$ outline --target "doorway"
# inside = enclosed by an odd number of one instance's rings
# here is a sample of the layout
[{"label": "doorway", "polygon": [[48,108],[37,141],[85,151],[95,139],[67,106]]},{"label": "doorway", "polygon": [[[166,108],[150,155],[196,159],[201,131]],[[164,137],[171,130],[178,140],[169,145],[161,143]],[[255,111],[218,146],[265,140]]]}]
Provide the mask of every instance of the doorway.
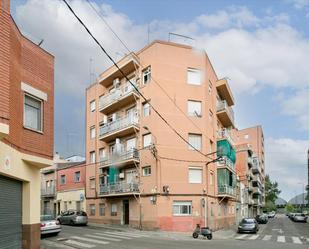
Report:
[{"label": "doorway", "polygon": [[123,215],[124,225],[129,225],[129,200],[123,200]]}]

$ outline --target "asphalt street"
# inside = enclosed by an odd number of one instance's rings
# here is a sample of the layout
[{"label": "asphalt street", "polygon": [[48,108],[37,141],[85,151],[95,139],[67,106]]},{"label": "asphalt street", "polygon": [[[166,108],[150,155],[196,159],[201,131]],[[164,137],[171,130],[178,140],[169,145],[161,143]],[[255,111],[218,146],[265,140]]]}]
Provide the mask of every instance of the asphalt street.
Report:
[{"label": "asphalt street", "polygon": [[226,248],[237,249],[288,249],[309,248],[309,223],[294,223],[284,216],[279,216],[269,221],[267,225],[262,225],[258,235],[248,234],[234,234],[226,238],[218,237],[214,233],[214,239],[210,241],[202,238],[194,239],[188,234],[156,232],[140,231],[129,229],[113,229],[101,227],[79,227],[63,226],[60,234],[56,236],[42,238],[42,249],[60,248],[71,249],[73,248],[78,249],[90,248],[99,249],[115,248],[120,249],[124,248],[141,249],[154,249],[158,248],[185,249],[189,248],[193,249],[206,248],[222,249]]}]

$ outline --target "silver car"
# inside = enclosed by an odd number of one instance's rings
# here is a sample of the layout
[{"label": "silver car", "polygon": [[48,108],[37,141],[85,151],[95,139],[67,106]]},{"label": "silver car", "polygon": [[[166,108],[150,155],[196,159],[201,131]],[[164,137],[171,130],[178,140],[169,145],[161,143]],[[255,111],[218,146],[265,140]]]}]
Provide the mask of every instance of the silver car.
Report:
[{"label": "silver car", "polygon": [[62,212],[60,216],[57,217],[57,219],[60,223],[60,224],[79,225],[87,225],[88,221],[88,218],[86,212],[82,211],[68,210],[69,211]]},{"label": "silver car", "polygon": [[293,217],[293,221],[298,222],[307,222],[307,218],[309,218],[304,214],[300,213],[296,213]]},{"label": "silver car", "polygon": [[60,233],[61,231],[61,226],[58,220],[57,220],[51,215],[41,215],[41,235],[50,234],[54,234],[56,235]]}]

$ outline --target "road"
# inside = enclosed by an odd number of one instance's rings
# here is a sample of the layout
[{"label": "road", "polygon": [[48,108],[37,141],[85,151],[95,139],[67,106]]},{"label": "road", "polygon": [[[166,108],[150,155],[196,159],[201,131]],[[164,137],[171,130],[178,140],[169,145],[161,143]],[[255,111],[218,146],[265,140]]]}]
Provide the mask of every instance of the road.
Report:
[{"label": "road", "polygon": [[129,248],[136,249],[162,249],[166,248],[173,249],[183,249],[192,248],[197,249],[201,248],[224,249],[224,248],[233,249],[288,249],[309,248],[309,223],[294,223],[284,216],[278,216],[277,218],[270,220],[267,225],[262,225],[258,235],[250,235],[246,234],[242,235],[236,234],[227,238],[217,238],[214,233],[214,239],[210,241],[201,238],[197,239],[193,239],[189,234],[181,234],[157,232],[141,232],[134,230],[119,230],[100,227],[79,227],[63,226],[62,232],[57,236],[43,238],[41,249],[61,248],[66,249],[82,249],[86,248],[101,249],[125,249]]}]

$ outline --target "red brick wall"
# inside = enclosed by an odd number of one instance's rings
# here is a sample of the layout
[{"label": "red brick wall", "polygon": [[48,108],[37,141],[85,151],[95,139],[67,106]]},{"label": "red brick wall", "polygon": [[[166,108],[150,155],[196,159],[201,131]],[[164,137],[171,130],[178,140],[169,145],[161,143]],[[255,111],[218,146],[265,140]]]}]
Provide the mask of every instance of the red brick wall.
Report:
[{"label": "red brick wall", "polygon": [[[76,189],[85,188],[85,182],[86,176],[85,178],[86,171],[85,164],[81,164],[83,165],[74,166],[69,168],[63,169],[57,171],[57,191],[63,191]],[[77,172],[80,171],[80,178],[81,176],[80,182],[75,182],[74,179],[75,172]],[[66,177],[66,184],[62,185],[61,184],[61,175],[65,175]]]},{"label": "red brick wall", "polygon": [[[6,78],[3,85],[9,84],[9,117],[10,133],[3,141],[22,152],[51,159],[53,155],[54,109],[54,57],[26,38],[22,36],[12,18],[10,16],[9,29],[10,34],[9,41],[9,66],[4,73],[9,75],[9,78]],[[24,101],[24,93],[21,89],[21,81],[47,94],[47,100],[43,104],[43,133],[34,132],[23,127]],[[0,99],[1,106],[3,100]]]}]

